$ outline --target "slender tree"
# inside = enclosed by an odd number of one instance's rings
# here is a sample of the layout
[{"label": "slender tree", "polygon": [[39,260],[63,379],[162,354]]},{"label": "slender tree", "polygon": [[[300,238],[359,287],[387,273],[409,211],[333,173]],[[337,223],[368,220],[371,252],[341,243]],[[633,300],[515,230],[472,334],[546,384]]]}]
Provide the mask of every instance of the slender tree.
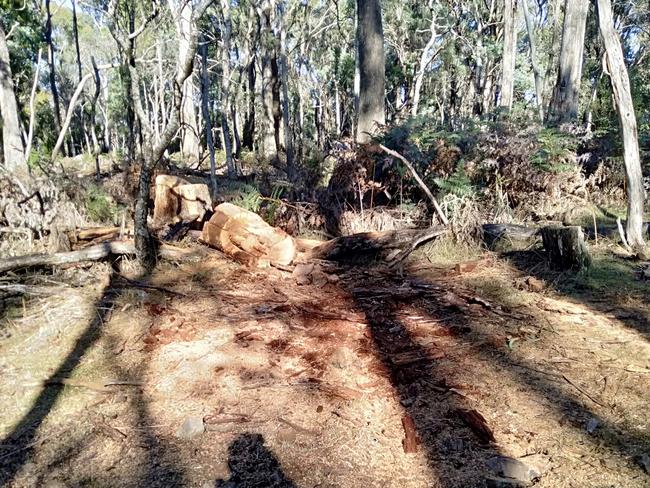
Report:
[{"label": "slender tree", "polygon": [[589,7],[589,0],[565,0],[565,8],[558,74],[548,111],[548,122],[559,124],[577,120],[579,105],[579,99],[582,76],[585,36],[586,24]]},{"label": "slender tree", "polygon": [[514,76],[516,56],[517,38],[516,18],[517,6],[517,0],[505,0],[504,5],[504,12],[502,70],[500,101],[499,105],[508,110],[512,109],[514,89]]},{"label": "slender tree", "polygon": [[627,184],[627,194],[628,198],[626,231],[628,244],[634,249],[643,250],[645,246],[643,235],[644,186],[639,151],[637,122],[631,92],[629,78],[619,35],[615,29],[610,0],[597,0],[598,20],[600,33],[605,49],[605,57],[607,69],[611,82],[612,90],[618,114],[623,140],[624,160]]}]

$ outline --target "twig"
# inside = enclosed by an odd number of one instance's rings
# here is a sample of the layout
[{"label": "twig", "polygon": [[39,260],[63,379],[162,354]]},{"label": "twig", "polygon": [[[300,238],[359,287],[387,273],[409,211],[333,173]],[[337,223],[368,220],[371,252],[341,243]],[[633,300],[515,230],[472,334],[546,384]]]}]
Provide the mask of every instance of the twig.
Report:
[{"label": "twig", "polygon": [[416,181],[431,201],[441,221],[444,225],[448,225],[448,220],[442,209],[439,205],[436,199],[419,175],[411,163],[403,156],[397,152],[390,149],[380,144],[379,147],[388,154],[400,160],[409,170]]},{"label": "twig", "polygon": [[571,380],[566,375],[562,374],[562,378],[568,383],[594,403],[602,407],[607,408],[607,405],[603,404],[603,403],[596,399],[590,394],[586,391],[580,387]]},{"label": "twig", "polygon": [[188,296],[181,292],[177,292],[168,288],[163,287],[159,286],[151,285],[138,281],[132,280],[123,276],[120,278],[125,281],[130,285],[137,288],[150,289],[168,293],[174,295],[185,297]]}]

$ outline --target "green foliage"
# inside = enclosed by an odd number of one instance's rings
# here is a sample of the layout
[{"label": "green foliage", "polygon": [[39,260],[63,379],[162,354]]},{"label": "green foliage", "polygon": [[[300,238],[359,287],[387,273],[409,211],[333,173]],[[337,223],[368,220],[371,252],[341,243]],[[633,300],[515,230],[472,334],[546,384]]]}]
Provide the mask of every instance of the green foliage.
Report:
[{"label": "green foliage", "polygon": [[467,197],[475,194],[476,190],[465,170],[465,166],[463,162],[460,162],[452,174],[445,178],[434,178],[433,180],[437,187],[445,194],[452,194],[461,197]]},{"label": "green foliage", "polygon": [[552,128],[547,128],[540,131],[537,136],[538,149],[531,157],[533,165],[539,169],[554,173],[560,173],[570,170],[573,166],[568,163],[572,155],[576,153],[578,143],[574,136],[565,132]]},{"label": "green foliage", "polygon": [[258,213],[262,202],[262,196],[257,187],[247,184],[240,186],[238,196],[230,202],[249,211]]},{"label": "green foliage", "polygon": [[86,192],[84,200],[84,205],[89,217],[95,222],[108,223],[114,223],[120,211],[120,206],[116,204],[110,196],[100,187],[95,185],[91,185]]}]

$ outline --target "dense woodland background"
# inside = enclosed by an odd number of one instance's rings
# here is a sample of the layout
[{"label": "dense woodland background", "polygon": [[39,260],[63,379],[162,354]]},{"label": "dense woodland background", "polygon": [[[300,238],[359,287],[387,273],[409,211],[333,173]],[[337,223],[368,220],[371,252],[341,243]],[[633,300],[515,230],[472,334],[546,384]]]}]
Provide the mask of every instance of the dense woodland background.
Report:
[{"label": "dense woodland background", "polygon": [[[647,43],[650,14],[647,3],[630,1],[495,0],[451,1],[172,1],[4,1],[1,8],[0,48],[4,170],[15,177],[6,184],[20,194],[14,179],[27,172],[78,202],[78,212],[96,214],[94,220],[120,222],[119,208],[135,209],[136,237],[142,250],[151,244],[145,224],[153,173],[175,171],[205,179],[216,199],[234,197],[258,210],[288,200],[318,204],[320,216],[303,217],[330,233],[341,232],[340,225],[326,225],[331,214],[384,206],[412,216],[424,194],[398,162],[368,143],[373,138],[411,160],[458,227],[487,222],[566,220],[566,212],[583,212],[579,219],[627,217],[627,239],[632,247],[642,247],[643,188],[641,172],[647,162],[650,123]],[[28,216],[24,205],[3,204],[3,226],[47,235],[55,217]],[[72,159],[96,171],[95,182],[88,178],[66,186],[66,163]],[[73,225],[68,216],[58,219],[58,225]],[[424,208],[424,221],[434,212]]]}]

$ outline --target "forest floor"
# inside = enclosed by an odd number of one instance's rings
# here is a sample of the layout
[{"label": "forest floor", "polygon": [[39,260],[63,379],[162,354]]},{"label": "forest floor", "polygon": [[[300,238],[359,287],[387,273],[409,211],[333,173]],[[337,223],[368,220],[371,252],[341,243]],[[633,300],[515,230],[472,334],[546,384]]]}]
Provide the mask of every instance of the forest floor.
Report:
[{"label": "forest floor", "polygon": [[[647,487],[650,482],[650,392],[650,311],[648,282],[637,281],[633,264],[619,258],[597,257],[590,274],[578,277],[551,273],[533,251],[505,257],[480,252],[471,263],[435,259],[435,248],[416,254],[402,270],[392,270],[379,263],[353,267],[325,268],[310,280],[279,269],[248,269],[211,250],[197,246],[193,256],[182,263],[161,262],[151,276],[135,276],[126,260],[119,274],[107,264],[69,267],[48,275],[22,277],[24,299],[18,307],[4,311],[0,331],[0,434],[0,485],[15,487],[140,486],[255,487],[451,487],[520,486],[496,478],[503,467],[541,487]],[[520,466],[497,456],[519,459]]]}]

